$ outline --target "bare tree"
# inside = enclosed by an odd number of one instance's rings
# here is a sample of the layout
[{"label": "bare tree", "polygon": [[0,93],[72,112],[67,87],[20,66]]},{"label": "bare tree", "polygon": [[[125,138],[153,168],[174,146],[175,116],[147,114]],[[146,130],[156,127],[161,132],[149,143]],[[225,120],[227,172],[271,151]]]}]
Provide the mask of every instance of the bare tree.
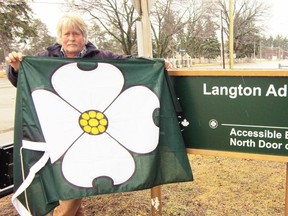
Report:
[{"label": "bare tree", "polygon": [[80,3],[75,3],[75,7],[81,12],[88,14],[94,20],[112,37],[116,40],[117,44],[120,44],[124,53],[127,54],[132,54],[135,52],[136,42],[136,27],[135,23],[138,18],[130,0],[123,0],[119,1],[115,0],[82,0],[78,2]]},{"label": "bare tree", "polygon": [[[98,32],[94,32],[93,37],[102,40],[100,47],[106,48],[110,47],[105,43],[103,39],[110,42],[111,45],[120,44],[124,53],[127,54],[132,54],[136,53],[136,27],[135,23],[139,18],[130,0],[107,0],[103,1],[99,0],[82,0],[75,4],[76,9],[82,13],[88,14],[99,27],[95,26]],[[191,17],[195,17],[195,2],[198,0],[157,0],[150,13],[152,31],[153,37],[154,57],[164,57],[168,55],[169,51],[172,51],[176,42],[173,38],[185,28],[185,25],[191,21]]]},{"label": "bare tree", "polygon": [[[199,11],[195,9],[195,5],[197,5],[195,0],[162,0],[158,0],[155,5],[151,13],[151,17],[153,37],[155,43],[154,48],[154,57],[167,57],[170,50],[171,52],[177,43],[181,43],[179,40],[175,39],[175,35],[182,34],[186,27],[188,23],[191,23],[199,16],[195,14]],[[182,6],[185,5],[185,7]]]},{"label": "bare tree", "polygon": [[[207,49],[203,50],[203,47],[207,47],[213,45],[213,46],[217,43],[211,43],[210,40],[212,41],[217,40],[216,35],[216,31],[215,33],[217,27],[211,17],[212,17],[213,13],[211,12],[213,7],[211,6],[210,1],[204,0],[194,0],[192,4],[194,5],[189,8],[189,20],[184,27],[179,33],[174,36],[177,40],[177,44],[178,50],[181,54],[187,53],[191,56],[195,58],[205,57],[205,54]],[[213,50],[217,50],[216,46]],[[212,47],[208,48],[211,49]]]},{"label": "bare tree", "polygon": [[[265,27],[264,22],[269,16],[269,12],[270,6],[263,1],[259,0],[234,0],[233,10],[234,26],[233,32],[234,38],[234,52],[239,53],[242,47],[244,47],[248,42],[253,43],[254,38],[262,31],[263,31]],[[224,14],[223,18],[226,25],[225,24],[224,31],[228,38],[229,36],[229,28],[230,24],[229,13],[229,5],[228,0],[217,0],[217,4],[219,8]]]}]

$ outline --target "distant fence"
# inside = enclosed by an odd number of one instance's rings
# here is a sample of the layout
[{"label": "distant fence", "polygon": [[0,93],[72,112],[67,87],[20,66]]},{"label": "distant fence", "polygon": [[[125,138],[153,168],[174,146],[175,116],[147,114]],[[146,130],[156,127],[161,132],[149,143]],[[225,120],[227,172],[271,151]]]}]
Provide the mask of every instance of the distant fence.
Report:
[{"label": "distant fence", "polygon": [[[172,64],[174,69],[175,68],[192,68],[196,65],[205,65],[210,64],[217,65],[221,65],[223,64],[223,60],[219,55],[218,57],[214,59],[210,59],[202,57],[198,58],[193,58],[186,53],[187,54],[182,55],[178,54],[171,58],[168,58],[168,59]],[[250,63],[256,60],[252,58],[236,58],[238,59],[234,59],[234,63]],[[225,62],[228,66],[229,60],[228,58],[225,58]]]},{"label": "distant fence", "polygon": [[283,65],[285,64],[278,64],[278,68],[281,69],[288,69],[288,64]]}]

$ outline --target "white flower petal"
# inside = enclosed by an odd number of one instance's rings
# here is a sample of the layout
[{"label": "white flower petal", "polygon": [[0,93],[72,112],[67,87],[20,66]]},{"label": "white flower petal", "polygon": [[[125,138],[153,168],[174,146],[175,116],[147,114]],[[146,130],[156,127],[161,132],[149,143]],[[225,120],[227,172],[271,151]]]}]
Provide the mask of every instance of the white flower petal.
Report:
[{"label": "white flower petal", "polygon": [[87,107],[96,109],[102,111],[115,99],[120,92],[123,87],[124,83],[123,75],[119,69],[114,66],[110,64],[104,63],[98,63],[98,67],[92,70],[83,70],[77,66],[77,63],[71,63],[65,65],[61,67],[56,71],[52,77],[52,84],[57,93],[63,98],[73,105],[82,112],[86,111]]},{"label": "white flower petal", "polygon": [[80,139],[76,141],[65,155],[63,159],[62,165],[62,169],[64,177],[70,182],[75,185],[82,187],[93,187],[93,182],[96,178],[103,177],[108,177],[112,179],[114,185],[120,184],[126,181],[131,177],[134,172],[135,168],[135,163],[133,158],[127,150],[122,147],[114,140],[106,134],[98,135],[92,135],[84,134]]},{"label": "white flower petal", "polygon": [[158,97],[149,89],[143,86],[137,86],[128,89],[122,93],[105,112],[105,114],[108,118],[109,124],[107,132],[115,139],[127,148],[132,151],[139,153],[147,153],[154,150],[158,146],[159,133],[159,129],[153,121],[153,113],[156,109],[160,107],[160,103]]},{"label": "white flower petal", "polygon": [[44,137],[47,144],[48,151],[50,155],[52,163],[56,161],[83,132],[79,125],[78,121],[80,113],[70,106],[60,98],[56,95],[51,92],[45,90],[39,89],[32,92],[33,99]]}]

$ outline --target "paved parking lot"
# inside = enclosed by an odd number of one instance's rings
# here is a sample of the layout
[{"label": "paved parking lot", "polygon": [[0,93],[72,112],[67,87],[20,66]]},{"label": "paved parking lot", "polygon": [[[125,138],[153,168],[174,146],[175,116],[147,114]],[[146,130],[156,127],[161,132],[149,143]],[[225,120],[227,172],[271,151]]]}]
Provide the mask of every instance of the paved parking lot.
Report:
[{"label": "paved parking lot", "polygon": [[12,86],[8,79],[5,77],[1,77],[0,80],[0,145],[4,145],[6,144],[13,143],[14,119],[15,110],[16,94],[16,87]]}]

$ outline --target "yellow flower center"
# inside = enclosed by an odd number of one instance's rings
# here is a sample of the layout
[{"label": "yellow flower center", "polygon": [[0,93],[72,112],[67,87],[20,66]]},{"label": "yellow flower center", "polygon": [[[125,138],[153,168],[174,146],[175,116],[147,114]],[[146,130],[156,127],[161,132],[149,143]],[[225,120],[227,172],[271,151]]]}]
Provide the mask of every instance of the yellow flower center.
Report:
[{"label": "yellow flower center", "polygon": [[108,121],[106,117],[102,112],[94,110],[90,110],[83,112],[79,118],[79,122],[80,126],[83,130],[85,132],[91,135],[98,135],[104,133],[107,129],[108,125]]}]

